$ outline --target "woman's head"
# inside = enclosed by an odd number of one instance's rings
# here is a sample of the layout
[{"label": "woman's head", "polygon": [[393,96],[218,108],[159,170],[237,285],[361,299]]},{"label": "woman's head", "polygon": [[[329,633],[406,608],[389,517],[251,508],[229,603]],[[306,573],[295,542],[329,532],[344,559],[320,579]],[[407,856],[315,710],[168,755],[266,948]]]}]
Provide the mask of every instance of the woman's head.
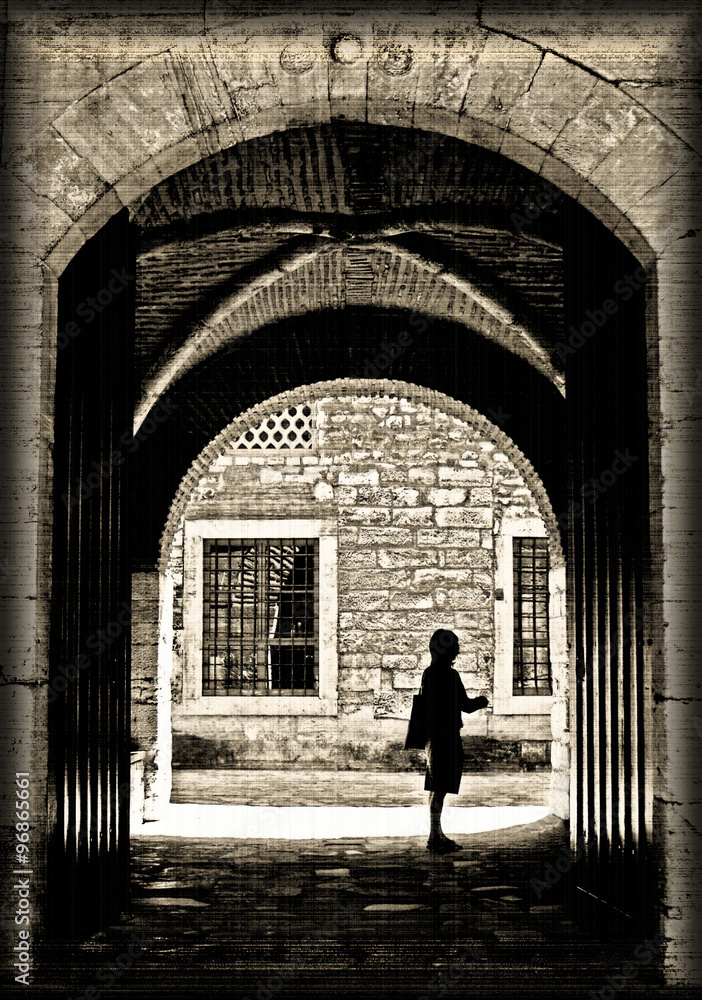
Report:
[{"label": "woman's head", "polygon": [[432,662],[450,666],[455,660],[459,652],[459,645],[458,638],[453,631],[443,629],[439,629],[434,632],[431,638],[429,645],[430,652],[432,657]]}]

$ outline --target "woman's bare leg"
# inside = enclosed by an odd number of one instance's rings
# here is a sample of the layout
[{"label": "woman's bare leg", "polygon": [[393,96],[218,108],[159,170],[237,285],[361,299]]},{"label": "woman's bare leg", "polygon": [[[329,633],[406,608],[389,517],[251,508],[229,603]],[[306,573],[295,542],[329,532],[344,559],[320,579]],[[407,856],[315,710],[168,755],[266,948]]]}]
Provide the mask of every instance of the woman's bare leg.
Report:
[{"label": "woman's bare leg", "polygon": [[443,840],[449,839],[444,836],[441,826],[441,816],[446,792],[430,792],[429,800],[430,818],[431,825],[429,839],[430,841]]}]

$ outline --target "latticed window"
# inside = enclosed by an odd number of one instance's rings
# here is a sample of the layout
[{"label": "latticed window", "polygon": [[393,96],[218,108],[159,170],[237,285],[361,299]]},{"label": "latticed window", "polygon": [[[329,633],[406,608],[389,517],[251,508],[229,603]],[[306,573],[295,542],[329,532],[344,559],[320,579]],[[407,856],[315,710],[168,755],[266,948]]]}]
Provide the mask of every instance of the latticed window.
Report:
[{"label": "latticed window", "polygon": [[513,537],[514,652],[513,695],[552,695],[549,632],[549,572],[548,539],[536,537]]},{"label": "latticed window", "polygon": [[276,696],[285,695],[314,696],[319,693],[318,620],[319,540],[297,538],[293,539],[204,539],[203,544],[203,651],[202,696]]},{"label": "latticed window", "polygon": [[269,415],[256,427],[250,428],[241,434],[233,446],[237,449],[254,450],[308,450],[312,448],[314,431],[313,408],[310,404],[298,404],[278,413]]}]

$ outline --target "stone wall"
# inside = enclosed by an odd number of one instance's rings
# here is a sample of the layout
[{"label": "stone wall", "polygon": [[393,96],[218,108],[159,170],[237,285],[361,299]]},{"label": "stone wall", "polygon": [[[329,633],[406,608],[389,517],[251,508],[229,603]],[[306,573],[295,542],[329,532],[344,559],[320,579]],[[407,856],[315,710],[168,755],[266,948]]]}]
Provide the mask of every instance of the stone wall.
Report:
[{"label": "stone wall", "polygon": [[144,780],[145,819],[155,818],[154,813],[170,795],[170,684],[161,662],[163,641],[160,631],[159,575],[155,570],[132,573],[131,715],[131,730],[132,748],[144,752],[143,768]]},{"label": "stone wall", "polygon": [[[470,742],[481,736],[485,762],[549,764],[551,715],[501,715],[494,713],[495,597],[495,540],[504,518],[537,518],[550,526],[552,564],[563,564],[552,513],[535,472],[505,434],[469,408],[444,398],[444,409],[433,399],[438,395],[414,386],[412,398],[346,385],[330,391],[319,388],[296,390],[240,419],[214,443],[182,503],[166,569],[175,582],[172,689],[174,693],[174,765],[186,767],[377,767],[391,770],[419,766],[423,757],[402,750],[412,699],[428,661],[428,640],[438,626],[456,630],[462,646],[458,666],[469,696],[486,695],[491,707],[465,719],[463,734],[472,767],[481,767],[480,755],[471,751]],[[183,525],[186,519],[323,518],[336,521],[338,540],[338,717],[190,716],[182,706],[183,672],[194,668],[182,660],[187,641],[182,628]],[[247,451],[235,442],[248,420],[254,428],[264,415],[304,401],[311,405],[315,426],[310,449],[299,451]],[[556,657],[565,674],[565,648]]]}]

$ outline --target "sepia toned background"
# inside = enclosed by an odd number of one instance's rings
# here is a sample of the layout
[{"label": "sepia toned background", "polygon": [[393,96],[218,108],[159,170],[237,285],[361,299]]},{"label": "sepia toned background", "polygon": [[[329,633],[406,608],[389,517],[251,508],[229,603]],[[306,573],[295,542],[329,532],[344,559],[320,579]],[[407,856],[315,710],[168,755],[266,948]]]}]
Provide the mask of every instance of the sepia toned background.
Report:
[{"label": "sepia toned background", "polygon": [[[3,533],[0,566],[7,848],[2,878],[13,884],[15,773],[31,774],[32,933],[60,935],[62,922],[84,937],[112,923],[128,904],[130,834],[165,815],[175,771],[330,771],[420,773],[424,756],[402,750],[407,718],[434,627],[456,628],[465,653],[458,665],[470,697],[486,694],[491,708],[466,722],[463,740],[476,759],[547,776],[546,806],[564,825],[571,848],[587,843],[575,884],[608,907],[645,911],[644,932],[661,934],[660,971],[665,987],[682,991],[699,981],[699,676],[698,424],[702,385],[699,325],[700,24],[695,3],[621,10],[613,4],[373,5],[133,4],[5,3],[2,163]],[[336,539],[325,557],[335,601],[327,605],[318,705],[243,706],[243,698],[202,698],[198,580],[188,590],[187,533],[206,523],[314,521],[313,537]],[[497,556],[522,519],[549,544],[551,687],[527,709],[516,703],[509,673],[499,674],[505,571]],[[242,436],[279,423],[290,406],[309,409],[305,444],[252,451]],[[8,940],[15,941],[14,909],[3,909]]]}]

